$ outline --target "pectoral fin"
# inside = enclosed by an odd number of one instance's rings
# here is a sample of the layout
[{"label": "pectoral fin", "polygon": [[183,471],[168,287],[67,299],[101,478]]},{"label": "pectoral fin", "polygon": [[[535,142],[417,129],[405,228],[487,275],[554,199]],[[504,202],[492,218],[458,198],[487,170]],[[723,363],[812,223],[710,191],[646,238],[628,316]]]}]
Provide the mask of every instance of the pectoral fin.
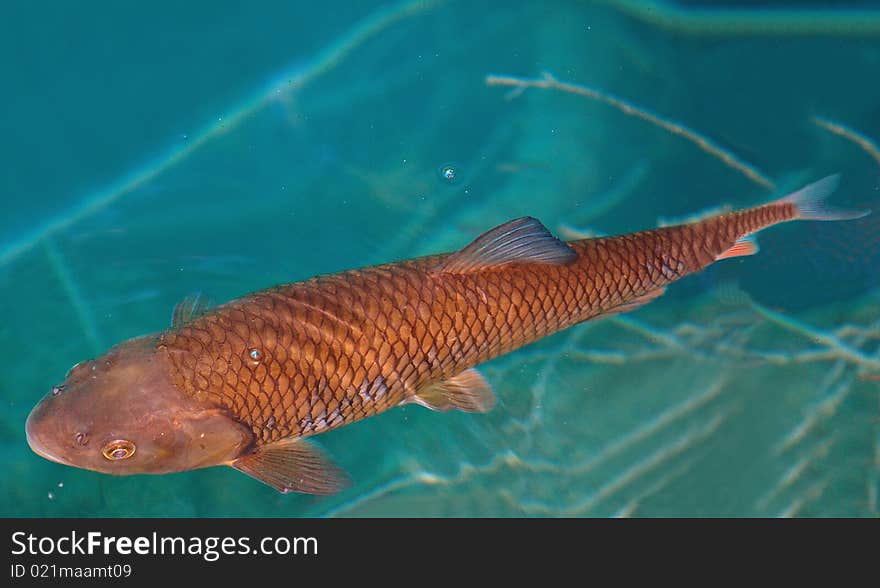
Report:
[{"label": "pectoral fin", "polygon": [[476,369],[468,369],[452,378],[436,383],[420,391],[409,400],[434,410],[445,411],[456,409],[467,412],[487,412],[492,409],[496,402],[496,398],[489,384]]},{"label": "pectoral fin", "polygon": [[294,492],[323,495],[333,494],[348,486],[349,478],[345,472],[329,460],[315,444],[300,438],[282,440],[259,448],[255,451],[230,463],[232,467],[270,486],[283,493]]},{"label": "pectoral fin", "polygon": [[213,304],[209,298],[200,292],[196,292],[188,295],[177,304],[174,308],[172,316],[172,328],[178,328],[183,326],[207,312]]}]

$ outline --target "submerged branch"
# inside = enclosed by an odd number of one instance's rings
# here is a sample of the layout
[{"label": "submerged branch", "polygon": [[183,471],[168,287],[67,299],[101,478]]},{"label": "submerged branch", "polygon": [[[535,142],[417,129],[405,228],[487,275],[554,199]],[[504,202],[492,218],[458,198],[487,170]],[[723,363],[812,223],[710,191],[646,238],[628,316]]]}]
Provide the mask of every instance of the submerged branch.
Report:
[{"label": "submerged branch", "polygon": [[510,86],[514,88],[514,96],[518,95],[528,88],[548,88],[582,96],[608,105],[629,116],[633,116],[663,129],[672,134],[682,137],[722,162],[728,167],[737,171],[755,183],[772,190],[776,185],[754,166],[745,162],[735,155],[719,146],[708,138],[682,124],[663,118],[625,100],[590,87],[560,81],[546,71],[540,79],[529,79],[500,75],[488,75],[485,80],[488,86]]},{"label": "submerged branch", "polygon": [[844,138],[854,143],[874,159],[877,164],[880,165],[880,149],[875,141],[863,134],[845,125],[820,116],[812,116],[811,121],[821,128],[831,133]]}]

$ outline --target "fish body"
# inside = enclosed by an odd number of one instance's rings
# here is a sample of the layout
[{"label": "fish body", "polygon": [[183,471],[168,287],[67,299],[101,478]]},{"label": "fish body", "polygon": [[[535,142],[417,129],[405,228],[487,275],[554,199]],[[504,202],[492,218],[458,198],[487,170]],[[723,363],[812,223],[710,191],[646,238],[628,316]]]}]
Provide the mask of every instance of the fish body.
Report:
[{"label": "fish body", "polygon": [[[417,403],[432,409],[484,412],[495,404],[491,387],[475,369],[476,365],[585,320],[631,311],[661,295],[667,285],[720,259],[756,253],[755,231],[793,219],[840,220],[861,215],[822,209],[822,199],[833,190],[837,178],[828,178],[769,204],[685,224],[619,236],[560,242],[537,220],[523,217],[492,229],[460,251],[327,275],[254,293],[209,310],[191,299],[177,308],[172,329],[124,343],[104,356],[73,369],[60,394],[49,394],[28,418],[28,440],[38,453],[56,461],[109,473],[159,473],[228,464],[284,492],[333,493],[345,484],[345,475],[304,438],[368,417],[402,404]],[[84,432],[96,445],[90,449],[75,440]],[[137,448],[126,456],[124,441]]]}]

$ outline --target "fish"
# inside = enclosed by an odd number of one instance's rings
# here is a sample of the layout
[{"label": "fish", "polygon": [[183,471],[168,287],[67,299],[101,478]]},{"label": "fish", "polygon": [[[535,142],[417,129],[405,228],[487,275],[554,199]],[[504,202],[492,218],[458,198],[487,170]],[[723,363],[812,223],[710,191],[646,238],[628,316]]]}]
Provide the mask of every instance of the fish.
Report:
[{"label": "fish", "polygon": [[831,175],[792,194],[766,204],[688,223],[616,236],[562,242],[534,217],[520,217],[489,230],[458,251],[320,276],[263,290],[214,307],[205,296],[188,297],[175,307],[170,329],[121,342],[99,357],[78,364],[34,407],[25,424],[27,441],[35,453],[51,461],[108,474],[160,474],[227,465],[284,493],[333,494],[351,484],[348,475],[309,438],[402,405],[415,404],[437,411],[487,412],[497,403],[492,387],[475,366],[584,321],[630,312],[660,297],[671,283],[719,261],[758,253],[755,232],[790,220],[842,220],[859,218],[868,212],[832,209],[824,203],[839,181]]}]

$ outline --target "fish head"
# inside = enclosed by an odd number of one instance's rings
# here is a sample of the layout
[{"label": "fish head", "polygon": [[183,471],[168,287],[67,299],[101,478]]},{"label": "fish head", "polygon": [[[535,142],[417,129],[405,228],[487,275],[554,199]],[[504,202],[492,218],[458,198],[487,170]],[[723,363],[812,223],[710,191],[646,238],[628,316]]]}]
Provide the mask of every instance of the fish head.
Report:
[{"label": "fish head", "polygon": [[253,444],[253,433],[220,408],[198,400],[180,390],[172,381],[168,353],[159,343],[156,335],[132,339],[116,346],[100,357],[76,365],[69,371],[65,381],[47,394],[30,413],[26,424],[27,440],[33,451],[49,460],[76,467],[111,474],[170,473],[227,463],[235,459]]}]

